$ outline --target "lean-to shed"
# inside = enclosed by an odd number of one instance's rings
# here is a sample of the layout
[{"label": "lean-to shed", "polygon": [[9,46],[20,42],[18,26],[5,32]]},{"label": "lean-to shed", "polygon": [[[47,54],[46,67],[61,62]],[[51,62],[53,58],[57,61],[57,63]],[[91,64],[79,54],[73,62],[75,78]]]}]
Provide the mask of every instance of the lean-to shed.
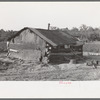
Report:
[{"label": "lean-to shed", "polygon": [[53,58],[56,59],[53,57],[64,56],[62,57],[67,56],[78,55],[82,55],[82,48],[83,44],[78,41],[79,40],[75,38],[69,34],[67,34],[61,31],[57,30],[52,30],[40,29],[25,27],[8,39],[8,43],[9,55],[11,57],[13,57],[26,60],[31,60],[42,61],[46,56],[51,62]]}]

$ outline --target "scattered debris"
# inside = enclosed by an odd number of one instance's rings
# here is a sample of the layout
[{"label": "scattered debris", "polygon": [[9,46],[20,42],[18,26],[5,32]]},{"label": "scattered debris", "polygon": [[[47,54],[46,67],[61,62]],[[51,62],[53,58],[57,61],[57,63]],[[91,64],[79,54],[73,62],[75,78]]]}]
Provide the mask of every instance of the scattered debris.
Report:
[{"label": "scattered debris", "polygon": [[93,66],[89,66],[88,67],[87,62],[83,63],[75,63],[75,61],[74,60],[70,60],[69,64],[68,62],[60,64],[57,64],[43,63],[24,60],[13,58],[7,58],[3,56],[4,57],[0,57],[0,80],[5,80],[7,81],[12,80],[17,81],[21,80],[25,81],[32,80],[89,80],[93,79],[97,80],[100,75],[100,68],[99,64],[97,67],[98,67],[97,69],[93,69]]}]

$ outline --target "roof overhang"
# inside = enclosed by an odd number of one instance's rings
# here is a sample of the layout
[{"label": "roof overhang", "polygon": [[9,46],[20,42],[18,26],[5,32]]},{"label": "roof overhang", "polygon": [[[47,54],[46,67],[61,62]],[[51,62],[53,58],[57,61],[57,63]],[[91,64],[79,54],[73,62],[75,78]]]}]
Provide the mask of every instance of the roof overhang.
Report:
[{"label": "roof overhang", "polygon": [[57,44],[56,44],[49,39],[47,38],[43,35],[37,30],[34,28],[28,28],[35,33],[43,39],[49,43],[53,46],[57,46]]}]

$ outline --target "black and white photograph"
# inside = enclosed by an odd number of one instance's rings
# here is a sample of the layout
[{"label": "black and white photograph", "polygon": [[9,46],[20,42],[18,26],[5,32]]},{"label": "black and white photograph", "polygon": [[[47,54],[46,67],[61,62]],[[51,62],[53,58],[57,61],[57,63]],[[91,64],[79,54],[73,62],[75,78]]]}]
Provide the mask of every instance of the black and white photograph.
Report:
[{"label": "black and white photograph", "polygon": [[71,83],[68,81],[93,81],[100,80],[100,2],[0,2],[0,81],[60,81],[60,84],[63,84],[63,81],[67,81],[69,85]]},{"label": "black and white photograph", "polygon": [[3,0],[0,4],[0,98],[99,98],[100,96],[100,37],[100,2],[96,2],[74,1],[71,2],[67,1],[56,1],[52,2],[40,1],[39,2],[35,1],[31,2],[27,1],[22,2],[14,1],[8,1],[3,2]]}]

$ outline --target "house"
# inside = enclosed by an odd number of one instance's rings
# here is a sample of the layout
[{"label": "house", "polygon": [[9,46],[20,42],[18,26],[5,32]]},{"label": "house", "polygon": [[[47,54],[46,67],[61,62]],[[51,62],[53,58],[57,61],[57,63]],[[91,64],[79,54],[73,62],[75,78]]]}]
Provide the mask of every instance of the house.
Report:
[{"label": "house", "polygon": [[44,58],[47,58],[47,60],[51,61],[62,59],[62,60],[65,59],[72,57],[75,57],[75,55],[79,55],[82,56],[82,48],[83,44],[78,41],[79,40],[75,38],[69,34],[67,34],[61,31],[57,30],[42,29],[38,29],[34,28],[25,27],[8,39],[8,43],[9,55],[11,57],[13,57],[26,60],[30,60],[43,61]]}]

